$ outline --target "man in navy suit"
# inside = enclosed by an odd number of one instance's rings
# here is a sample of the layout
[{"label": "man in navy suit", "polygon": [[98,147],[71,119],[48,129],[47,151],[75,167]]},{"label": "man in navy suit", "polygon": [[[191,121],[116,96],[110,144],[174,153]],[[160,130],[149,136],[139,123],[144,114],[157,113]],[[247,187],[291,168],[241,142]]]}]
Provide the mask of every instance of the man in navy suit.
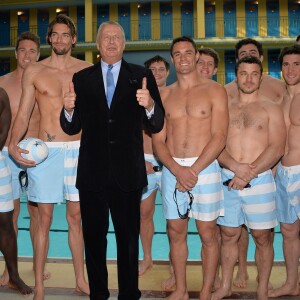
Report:
[{"label": "man in navy suit", "polygon": [[[117,247],[119,295],[118,300],[131,300],[140,299],[141,294],[138,288],[138,243],[140,223],[140,201],[143,187],[147,186],[147,181],[143,149],[142,129],[144,125],[151,133],[157,133],[162,129],[164,122],[164,112],[156,83],[151,71],[143,67],[128,63],[121,58],[125,47],[125,35],[123,29],[117,22],[109,21],[101,24],[98,31],[96,43],[101,56],[101,61],[97,64],[75,74],[68,93],[64,94],[64,108],[61,113],[61,126],[66,133],[71,135],[82,131],[76,186],[79,190],[87,268],[90,287],[90,299],[96,300],[109,299],[106,259],[107,237],[110,211],[115,230]],[[107,76],[112,72],[114,89],[112,100],[108,101],[111,90],[112,79]]]}]

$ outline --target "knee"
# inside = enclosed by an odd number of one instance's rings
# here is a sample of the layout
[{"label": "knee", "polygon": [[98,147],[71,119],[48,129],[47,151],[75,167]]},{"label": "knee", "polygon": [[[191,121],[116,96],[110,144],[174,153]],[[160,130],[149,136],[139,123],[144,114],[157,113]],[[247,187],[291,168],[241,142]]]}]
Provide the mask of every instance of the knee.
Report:
[{"label": "knee", "polygon": [[221,237],[222,243],[237,243],[241,233],[241,229],[240,228],[236,228],[222,227],[221,230]]},{"label": "knee", "polygon": [[168,227],[168,236],[171,244],[172,243],[176,243],[186,241],[187,237],[187,232],[183,231],[180,231],[175,228],[171,227]]},{"label": "knee", "polygon": [[257,247],[267,247],[272,245],[272,241],[271,230],[254,230],[256,231],[252,231],[252,235],[254,239],[255,243]]},{"label": "knee", "polygon": [[67,211],[67,215],[66,216],[68,224],[70,227],[74,227],[79,226],[81,227],[81,215],[80,211],[75,212],[71,213]]},{"label": "knee", "polygon": [[299,237],[299,227],[297,223],[296,226],[293,224],[281,224],[281,232],[283,236],[284,239],[289,240],[297,240]]}]

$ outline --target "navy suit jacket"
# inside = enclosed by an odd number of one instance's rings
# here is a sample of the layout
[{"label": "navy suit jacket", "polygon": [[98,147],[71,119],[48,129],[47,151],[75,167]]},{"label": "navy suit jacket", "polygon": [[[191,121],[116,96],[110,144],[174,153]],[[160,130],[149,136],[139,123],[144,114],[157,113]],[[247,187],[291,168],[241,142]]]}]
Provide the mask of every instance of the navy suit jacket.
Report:
[{"label": "navy suit jacket", "polygon": [[[164,121],[164,111],[157,86],[152,71],[138,65],[130,64],[122,60],[119,76],[110,108],[108,108],[103,81],[101,63],[94,65],[74,74],[73,78],[76,100],[72,122],[67,122],[63,109],[60,118],[61,127],[69,135],[75,134],[82,130],[76,186],[79,189],[98,191],[106,185],[109,174],[113,176],[121,190],[126,192],[141,189],[147,185],[147,178],[144,158],[142,128],[152,133],[157,133],[162,129]],[[147,88],[155,102],[154,115],[148,120],[144,107],[139,106],[136,97],[136,90],[142,88],[142,78],[147,76]]]}]

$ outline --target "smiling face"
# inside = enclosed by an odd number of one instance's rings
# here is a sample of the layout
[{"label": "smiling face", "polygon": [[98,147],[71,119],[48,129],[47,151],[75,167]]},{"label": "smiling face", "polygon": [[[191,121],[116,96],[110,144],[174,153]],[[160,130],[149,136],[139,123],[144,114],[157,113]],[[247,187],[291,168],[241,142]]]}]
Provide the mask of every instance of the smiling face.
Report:
[{"label": "smiling face", "polygon": [[125,48],[125,39],[124,34],[120,27],[116,25],[112,24],[107,24],[101,28],[97,38],[97,49],[99,50],[102,60],[109,64],[112,64],[122,59],[123,52]]},{"label": "smiling face", "polygon": [[283,57],[282,66],[282,74],[285,81],[287,85],[297,85],[300,81],[300,55],[298,54],[288,54]]},{"label": "smiling face", "polygon": [[241,63],[238,68],[236,78],[236,82],[239,90],[245,94],[251,94],[257,90],[258,90],[261,82],[261,76],[262,76],[259,65],[254,63]]},{"label": "smiling face", "polygon": [[176,72],[180,74],[186,74],[190,73],[195,70],[197,62],[198,58],[199,60],[199,55],[198,51],[196,52],[193,46],[190,42],[185,41],[181,41],[174,44],[172,52],[172,61],[174,65]]},{"label": "smiling face", "polygon": [[64,55],[70,52],[73,46],[76,42],[76,35],[72,38],[70,29],[67,25],[63,24],[54,24],[53,29],[49,39],[50,42],[53,50],[55,54],[60,55]]},{"label": "smiling face", "polygon": [[200,76],[204,78],[212,79],[213,75],[215,75],[217,71],[217,69],[215,66],[214,58],[212,56],[205,54],[200,54],[200,56],[197,65],[197,70]]},{"label": "smiling face", "polygon": [[165,87],[166,85],[166,81],[169,74],[169,71],[167,70],[165,65],[163,61],[158,61],[160,62],[153,62],[150,66],[149,68],[152,72],[156,81],[158,87]]},{"label": "smiling face", "polygon": [[33,41],[24,39],[19,42],[19,44],[18,48],[15,53],[17,61],[17,65],[23,69],[25,69],[30,63],[35,62],[37,61],[39,57],[39,53],[37,44]]}]

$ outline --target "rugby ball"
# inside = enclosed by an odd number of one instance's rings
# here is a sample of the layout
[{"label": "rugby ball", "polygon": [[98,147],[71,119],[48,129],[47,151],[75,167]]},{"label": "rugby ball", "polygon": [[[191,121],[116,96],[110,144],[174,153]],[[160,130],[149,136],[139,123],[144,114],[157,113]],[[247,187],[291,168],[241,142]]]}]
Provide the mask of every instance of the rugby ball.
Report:
[{"label": "rugby ball", "polygon": [[41,140],[37,138],[33,138],[31,137],[21,140],[18,144],[18,146],[22,149],[29,151],[29,153],[21,153],[22,157],[28,160],[35,161],[37,165],[38,164],[42,162],[47,158],[48,154],[48,148],[44,141]]}]

